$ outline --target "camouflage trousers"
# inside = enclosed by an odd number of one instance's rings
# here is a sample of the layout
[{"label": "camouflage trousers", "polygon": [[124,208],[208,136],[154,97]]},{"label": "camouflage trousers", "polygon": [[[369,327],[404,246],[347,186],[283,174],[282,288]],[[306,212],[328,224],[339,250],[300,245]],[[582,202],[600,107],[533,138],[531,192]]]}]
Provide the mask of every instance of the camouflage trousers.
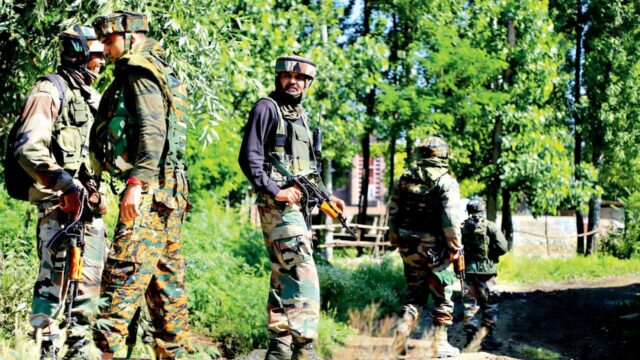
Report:
[{"label": "camouflage trousers", "polygon": [[156,351],[159,358],[175,358],[182,350],[188,329],[188,321],[187,298],[185,290],[185,262],[181,252],[181,228],[186,215],[188,203],[186,179],[178,173],[177,182],[175,177],[167,178],[160,187],[156,181],[143,191],[139,208],[141,215],[131,221],[118,221],[102,280],[103,284],[101,297],[106,303],[100,308],[99,319],[102,324],[98,323],[94,329],[94,339],[100,351],[113,353],[120,349],[128,335],[128,329],[144,295],[153,325]]},{"label": "camouflage trousers", "polygon": [[466,274],[465,285],[466,292],[463,298],[465,331],[472,332],[478,329],[478,320],[476,316],[479,311],[482,310],[482,318],[481,325],[493,330],[496,325],[498,314],[498,304],[500,294],[497,287],[496,274]]},{"label": "camouflage trousers", "polygon": [[[57,201],[45,201],[38,203],[37,251],[40,262],[38,274],[34,289],[30,322],[34,330],[42,329],[44,340],[52,340],[56,343],[55,339],[59,338],[59,328],[54,323],[62,311],[66,313],[65,304],[68,286],[67,247],[60,248],[54,255],[45,248],[47,244],[63,226],[70,221],[69,215],[61,211]],[[71,310],[72,324],[67,331],[67,344],[71,345],[86,338],[95,314],[100,291],[100,281],[106,259],[107,246],[105,236],[105,227],[102,218],[95,218],[85,222],[84,233],[85,237],[84,262],[82,274],[83,281],[78,284],[78,295],[75,299]]]},{"label": "camouflage trousers", "polygon": [[432,244],[415,239],[400,239],[398,243],[404,267],[404,274],[407,285],[407,292],[405,296],[405,308],[410,305],[420,308],[426,304],[430,294],[433,298],[434,306],[432,313],[433,324],[439,326],[448,326],[452,324],[453,318],[453,305],[452,297],[455,280],[455,274],[449,268],[450,263],[447,259],[448,252],[444,248],[436,251]]},{"label": "camouflage trousers", "polygon": [[267,309],[268,313],[268,327],[273,337],[280,337],[290,335],[301,342],[316,339],[320,313],[320,295],[318,275],[313,256],[311,231],[307,227],[304,217],[298,204],[290,205],[276,201],[270,196],[259,195],[257,202],[265,244],[271,263],[271,269],[270,286]]}]

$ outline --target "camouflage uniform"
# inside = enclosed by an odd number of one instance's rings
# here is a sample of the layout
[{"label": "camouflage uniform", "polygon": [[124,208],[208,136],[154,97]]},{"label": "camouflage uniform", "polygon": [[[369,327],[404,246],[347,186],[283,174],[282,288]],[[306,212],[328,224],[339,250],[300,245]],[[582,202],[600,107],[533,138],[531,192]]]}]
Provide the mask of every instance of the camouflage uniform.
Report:
[{"label": "camouflage uniform", "polygon": [[[47,343],[58,349],[59,328],[53,323],[63,309],[67,288],[67,248],[63,247],[52,255],[45,247],[52,238],[63,226],[71,221],[72,215],[65,213],[60,209],[58,197],[63,193],[74,191],[76,184],[80,184],[79,177],[83,178],[83,185],[87,186],[91,196],[98,196],[97,180],[93,178],[93,167],[87,153],[88,129],[93,121],[100,95],[86,83],[86,74],[74,69],[61,67],[58,72],[66,90],[65,103],[61,110],[60,93],[50,80],[43,78],[32,88],[25,102],[21,116],[22,123],[17,132],[18,145],[15,149],[15,155],[19,164],[36,181],[29,189],[29,201],[36,205],[38,212],[37,239],[37,251],[40,261],[40,265],[33,296],[30,323],[33,329],[43,329],[43,352]],[[82,275],[84,281],[79,284],[78,295],[72,309],[72,326],[67,331],[68,357],[83,350],[86,344],[86,333],[92,320],[100,287],[100,281],[106,254],[105,228],[100,214],[96,213],[84,216],[85,248],[84,265]]]},{"label": "camouflage uniform", "polygon": [[482,309],[482,326],[487,328],[491,334],[496,325],[498,314],[499,291],[496,283],[497,271],[495,265],[501,255],[505,254],[508,248],[507,241],[496,224],[486,219],[482,212],[474,213],[469,212],[471,216],[462,224],[462,241],[465,248],[466,271],[465,288],[466,292],[463,297],[465,330],[470,340],[478,329],[478,321],[476,317],[477,312]]},{"label": "camouflage uniform", "polygon": [[[113,177],[122,180],[133,179],[142,182],[142,194],[139,206],[140,216],[130,221],[124,221],[119,217],[103,278],[102,297],[106,299],[106,305],[100,309],[100,318],[108,321],[106,326],[97,326],[94,330],[94,339],[99,349],[105,352],[113,353],[120,349],[128,333],[128,327],[144,295],[149,308],[153,327],[157,355],[161,358],[175,358],[182,350],[189,326],[185,285],[185,262],[181,252],[181,229],[189,206],[187,177],[185,164],[186,126],[184,115],[187,107],[185,90],[165,60],[165,52],[156,41],[147,38],[115,60],[114,80],[104,93],[92,134],[95,138],[92,149]],[[126,37],[130,38],[129,31],[147,31],[148,27],[145,15],[125,12],[118,12],[96,20],[94,27],[99,36],[127,31]]]},{"label": "camouflage uniform", "polygon": [[[313,357],[311,342],[316,338],[320,314],[320,294],[318,277],[313,255],[311,230],[299,204],[288,204],[275,200],[275,196],[285,184],[285,177],[275,168],[271,159],[276,158],[290,173],[297,174],[315,167],[311,134],[306,113],[300,104],[303,95],[295,98],[285,95],[276,77],[276,91],[257,102],[250,114],[239,157],[241,168],[258,193],[256,204],[259,210],[264,242],[270,258],[272,270],[268,300],[268,325],[272,339],[266,359],[284,359],[291,358],[289,343],[294,342],[294,358]],[[280,57],[276,62],[275,73],[292,71],[306,75],[305,90],[310,85],[315,74],[315,63],[300,57]],[[303,349],[308,349],[309,353],[302,354]]]},{"label": "camouflage uniform", "polygon": [[404,311],[396,333],[396,351],[402,354],[406,353],[406,340],[415,324],[423,307],[426,303],[430,293],[433,298],[434,308],[432,312],[433,324],[440,327],[446,327],[452,324],[453,301],[451,299],[456,275],[449,269],[449,255],[461,249],[458,208],[460,199],[458,182],[450,175],[445,153],[440,156],[421,158],[416,166],[404,173],[394,185],[392,197],[389,206],[390,219],[389,230],[391,242],[398,247],[404,264],[404,273],[407,284]]}]

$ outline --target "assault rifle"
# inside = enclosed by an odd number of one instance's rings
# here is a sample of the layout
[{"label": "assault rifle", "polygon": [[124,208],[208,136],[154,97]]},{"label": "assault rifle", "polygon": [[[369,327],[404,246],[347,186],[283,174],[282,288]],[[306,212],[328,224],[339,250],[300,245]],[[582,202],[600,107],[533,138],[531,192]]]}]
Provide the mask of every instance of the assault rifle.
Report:
[{"label": "assault rifle", "polygon": [[78,192],[80,200],[80,210],[78,216],[66,225],[55,234],[46,245],[46,248],[52,256],[60,250],[68,246],[67,260],[68,262],[68,290],[69,302],[66,317],[66,326],[69,327],[73,322],[71,314],[74,302],[78,294],[78,284],[82,281],[82,277],[84,261],[85,241],[84,236],[84,222],[83,215],[87,206],[87,197],[85,191],[79,187]]},{"label": "assault rifle", "polygon": [[454,266],[454,271],[456,275],[456,277],[460,280],[461,292],[461,297],[465,295],[465,289],[464,285],[465,277],[465,264],[464,251],[460,249],[460,254],[457,260],[455,260],[453,264]]},{"label": "assault rifle", "polygon": [[316,170],[311,170],[306,171],[298,175],[294,175],[284,167],[280,161],[273,154],[268,154],[273,166],[287,179],[285,187],[296,186],[302,193],[301,205],[303,214],[307,220],[307,225],[309,225],[311,212],[316,205],[319,205],[320,210],[333,219],[339,221],[345,230],[346,230],[356,238],[355,230],[347,225],[346,219],[341,210],[337,207],[335,203],[330,200],[330,195],[326,190],[321,188],[309,179],[314,178],[319,181],[320,177]]}]

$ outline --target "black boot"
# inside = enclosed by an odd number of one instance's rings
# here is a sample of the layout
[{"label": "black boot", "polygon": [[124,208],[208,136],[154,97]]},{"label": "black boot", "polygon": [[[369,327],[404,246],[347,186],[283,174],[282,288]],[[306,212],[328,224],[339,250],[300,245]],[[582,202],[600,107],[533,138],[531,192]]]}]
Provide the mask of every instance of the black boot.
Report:
[{"label": "black boot", "polygon": [[269,344],[265,358],[265,360],[290,360],[292,357],[292,352],[291,345],[285,341],[280,338],[273,338],[269,340]]},{"label": "black boot", "polygon": [[482,340],[481,344],[481,348],[485,350],[497,350],[502,348],[503,344],[503,342],[498,339],[494,334],[494,330],[493,329],[489,329],[487,333],[487,336]]},{"label": "black boot", "polygon": [[320,356],[315,353],[312,340],[307,342],[294,342],[292,348],[293,346],[293,352],[291,360],[322,360]]},{"label": "black boot", "polygon": [[86,337],[78,337],[70,336],[65,340],[65,345],[67,345],[67,350],[64,356],[65,360],[77,359],[81,360],[87,358],[85,351],[90,342]]}]

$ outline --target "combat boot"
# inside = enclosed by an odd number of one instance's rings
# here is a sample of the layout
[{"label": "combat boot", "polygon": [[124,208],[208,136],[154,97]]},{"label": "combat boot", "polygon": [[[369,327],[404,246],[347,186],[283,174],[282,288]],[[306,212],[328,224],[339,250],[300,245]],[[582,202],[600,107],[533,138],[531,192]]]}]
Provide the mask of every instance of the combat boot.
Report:
[{"label": "combat boot", "polygon": [[59,360],[58,354],[60,350],[53,340],[49,339],[43,340],[42,341],[40,349],[40,360]]},{"label": "combat boot", "polygon": [[417,308],[412,305],[405,305],[403,308],[403,314],[397,325],[393,343],[393,351],[400,358],[404,357],[408,351],[407,341],[419,316],[419,312]]},{"label": "combat boot", "polygon": [[293,350],[291,360],[322,360],[320,356],[316,354],[313,348],[313,344],[312,340],[307,342],[294,342],[292,346]]},{"label": "combat boot", "polygon": [[490,328],[487,332],[487,334],[484,338],[481,343],[481,348],[485,350],[498,350],[502,348],[503,344],[503,342],[498,339],[494,334],[494,330]]},{"label": "combat boot", "polygon": [[64,356],[64,360],[80,359],[78,360],[86,359],[87,355],[85,352],[86,347],[89,345],[89,341],[86,337],[82,337],[68,336],[64,344],[67,345],[67,350]]},{"label": "combat boot", "polygon": [[457,348],[449,344],[448,339],[447,331],[447,327],[443,326],[436,326],[433,344],[433,353],[435,358],[439,358],[458,357],[460,354],[460,350]]},{"label": "combat boot", "polygon": [[281,338],[273,338],[270,339],[268,348],[265,356],[265,360],[290,360],[292,357],[292,353],[291,344]]}]

